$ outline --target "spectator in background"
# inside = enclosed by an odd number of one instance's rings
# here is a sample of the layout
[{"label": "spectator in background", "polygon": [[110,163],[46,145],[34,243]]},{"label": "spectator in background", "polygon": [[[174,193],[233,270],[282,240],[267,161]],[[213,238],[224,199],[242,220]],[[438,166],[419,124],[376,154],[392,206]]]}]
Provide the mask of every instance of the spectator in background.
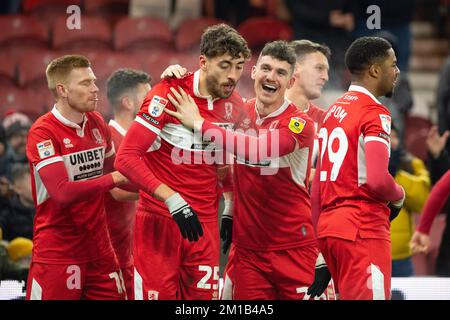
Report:
[{"label": "spectator in background", "polygon": [[164,20],[169,24],[172,29],[176,29],[180,23],[187,19],[191,19],[201,17],[203,16],[203,9],[205,6],[206,11],[211,11],[213,4],[212,0],[156,0],[130,0],[129,9],[129,15],[132,17],[150,16]]},{"label": "spectator in background", "polygon": [[[435,205],[430,209],[424,209],[424,213],[422,217],[421,222],[411,241],[411,245],[413,252],[427,252],[429,245],[429,239],[428,235],[430,230],[431,224],[436,214],[436,210],[446,213],[446,225],[442,235],[441,242],[435,268],[435,273],[440,276],[450,276],[450,206],[447,200],[447,204],[444,208]],[[430,130],[426,141],[429,152],[428,159],[432,183],[436,185],[439,180],[450,168],[450,159],[449,154],[445,147],[450,135],[450,131],[446,130],[442,135],[439,135],[438,128],[434,125]],[[426,210],[433,210],[424,217]],[[432,217],[426,217],[430,214]],[[433,202],[438,200],[430,200]]]},{"label": "spectator in background", "polygon": [[26,281],[28,274],[28,266],[23,266],[15,262],[11,258],[11,253],[15,254],[13,249],[10,254],[9,250],[9,246],[8,242],[4,241],[3,242],[1,228],[0,230],[0,281],[5,280],[9,280]]},{"label": "spectator in background", "polygon": [[428,195],[431,183],[428,170],[427,170],[423,161],[413,156],[404,149],[400,141],[396,127],[392,126],[391,137],[391,155],[389,163],[389,171],[395,178],[396,182],[404,188],[406,195],[404,205],[397,217],[391,223],[391,240],[392,262],[392,277],[408,277],[414,275],[414,271],[411,256],[412,254],[409,246],[409,242],[412,236],[414,228],[412,216],[412,212],[421,212],[423,206]]},{"label": "spectator in background", "polygon": [[6,156],[7,144],[5,132],[3,126],[0,126],[0,177],[5,176],[6,174],[6,166],[7,158]]},{"label": "spectator in background", "polygon": [[[405,120],[410,111],[413,106],[413,99],[410,85],[407,74],[403,73],[400,73],[398,78],[391,98],[381,97],[380,101],[388,108],[391,113],[392,120],[396,127],[397,133],[400,139],[400,143],[403,144],[405,128]],[[386,31],[381,31],[375,34],[375,36],[383,38],[389,42],[393,48],[395,52],[398,52],[398,40],[396,36],[390,32]]]},{"label": "spectator in background", "polygon": [[252,17],[259,16],[266,16],[268,13],[268,2],[270,1],[264,0],[215,0],[213,6],[214,12],[214,16],[219,19],[225,20],[230,24],[237,27],[241,23],[247,19]]},{"label": "spectator in background", "polygon": [[[354,15],[356,18],[355,25],[355,29],[353,33],[353,37],[370,36],[375,36],[376,33],[382,30],[391,32],[393,34],[399,39],[398,48],[396,52],[398,60],[398,66],[401,72],[408,72],[409,59],[411,50],[411,30],[410,26],[414,11],[415,5],[415,1],[407,0],[399,0],[395,1],[389,0],[362,0],[358,1],[354,1]],[[367,23],[373,12],[367,13],[367,8],[372,5],[377,5],[380,9],[380,15],[381,29],[369,29]]]},{"label": "spectator in background", "polygon": [[17,237],[9,242],[7,246],[8,254],[11,261],[15,263],[24,268],[29,268],[31,261],[32,252],[33,244],[31,239],[21,237]]},{"label": "spectator in background", "polygon": [[3,231],[3,237],[9,241],[17,237],[24,237],[32,240],[33,232],[33,221],[35,213],[34,203],[32,197],[30,172],[27,164],[16,163],[12,166],[11,173],[11,179],[13,194],[10,198],[7,206],[3,207],[0,211],[0,226]]},{"label": "spectator in background", "polygon": [[344,57],[345,51],[351,43],[351,33],[354,28],[354,20],[352,2],[348,0],[331,1],[325,0],[283,0],[291,15],[295,39],[307,39],[319,43],[328,45],[333,53],[330,62],[331,68],[329,86],[341,89],[346,88],[348,84],[345,75]]},{"label": "spectator in background", "polygon": [[[450,130],[450,55],[445,62],[440,74],[437,91],[436,102],[438,113],[438,126],[439,132],[442,136],[446,130]],[[447,153],[450,154],[450,143],[448,142],[446,146]]]},{"label": "spectator in background", "polygon": [[15,163],[27,163],[26,152],[26,147],[27,135],[29,130],[31,126],[31,120],[24,114],[15,112],[6,116],[3,121],[3,127],[5,131],[6,139],[7,143],[6,156],[5,154],[6,159],[4,165],[5,176],[10,180],[11,176],[11,166]]}]

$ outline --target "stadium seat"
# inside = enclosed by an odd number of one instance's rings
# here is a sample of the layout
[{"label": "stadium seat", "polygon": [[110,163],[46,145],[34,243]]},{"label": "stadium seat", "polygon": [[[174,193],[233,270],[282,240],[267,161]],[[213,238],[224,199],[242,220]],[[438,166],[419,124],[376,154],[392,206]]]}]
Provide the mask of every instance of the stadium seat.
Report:
[{"label": "stadium seat", "polygon": [[15,85],[16,83],[16,65],[12,56],[7,52],[0,52],[0,84],[1,86],[9,84],[11,85]]},{"label": "stadium seat", "polygon": [[264,44],[270,41],[279,40],[291,40],[293,36],[293,31],[291,27],[286,23],[273,18],[267,17],[254,17],[248,19],[244,21],[237,27],[237,31],[246,39],[250,48],[257,52],[261,49]]},{"label": "stadium seat", "polygon": [[195,71],[198,67],[198,62],[196,65],[194,58],[190,56],[171,50],[165,50],[161,51],[153,51],[146,55],[148,56],[143,57],[143,62],[144,70],[149,73],[152,77],[152,83],[154,84],[159,82],[160,76],[163,71],[170,65],[174,64],[178,64],[188,69],[188,71]]},{"label": "stadium seat", "polygon": [[48,33],[45,27],[35,18],[19,15],[8,15],[4,16],[0,16],[0,30],[3,30],[0,34],[0,52],[7,52],[14,57],[15,61],[31,49],[38,48],[48,48]]},{"label": "stadium seat", "polygon": [[126,17],[118,21],[114,29],[114,49],[129,52],[138,52],[147,53],[154,50],[170,50],[173,48],[172,39],[172,33],[168,25],[165,21],[158,19],[149,17],[133,18]]},{"label": "stadium seat", "polygon": [[44,103],[43,99],[39,96],[34,95],[31,91],[14,87],[3,88],[0,92],[0,117],[3,117],[7,112],[12,111],[16,111],[21,112],[29,116],[33,120],[37,119],[41,115],[45,112]]},{"label": "stadium seat", "polygon": [[433,124],[427,119],[419,116],[413,116],[411,115],[405,118],[405,134],[404,139],[407,150],[417,157],[425,161],[427,158],[427,154],[428,148],[426,144],[426,138],[429,130]]},{"label": "stadium seat", "polygon": [[81,29],[68,29],[66,25],[66,17],[59,17],[55,22],[52,28],[52,44],[55,49],[73,50],[90,48],[95,49],[107,49],[111,48],[111,29],[107,22],[100,18],[85,16],[83,16],[81,20]]},{"label": "stadium seat", "polygon": [[[106,94],[106,83],[107,79],[116,69],[123,68],[142,69],[141,63],[130,55],[111,51],[109,52],[97,52],[97,54],[90,56],[90,59],[94,73],[97,78],[97,86],[99,87],[100,91],[104,91]],[[89,57],[89,53],[87,56]]]},{"label": "stadium seat", "polygon": [[202,34],[207,27],[216,24],[223,22],[224,21],[213,18],[209,18],[205,17],[203,18],[191,19],[185,20],[181,23],[177,30],[175,38],[175,46],[178,51],[192,51],[199,52],[199,47]]},{"label": "stadium seat", "polygon": [[84,0],[84,9],[85,13],[91,16],[101,17],[107,21],[112,28],[117,22],[117,21],[127,16],[128,16],[128,8],[130,0]]},{"label": "stadium seat", "polygon": [[21,58],[18,64],[17,71],[18,69],[18,84],[22,87],[24,87],[43,84],[45,87],[47,83],[45,73],[46,68],[49,62],[60,55],[57,52],[48,50],[38,50],[36,51],[32,51],[25,56]]},{"label": "stadium seat", "polygon": [[22,4],[23,10],[26,14],[32,16],[36,18],[40,21],[46,26],[49,31],[54,22],[58,17],[63,16],[68,17],[67,8],[71,5],[76,5],[80,7],[82,6],[82,0],[25,0]]}]

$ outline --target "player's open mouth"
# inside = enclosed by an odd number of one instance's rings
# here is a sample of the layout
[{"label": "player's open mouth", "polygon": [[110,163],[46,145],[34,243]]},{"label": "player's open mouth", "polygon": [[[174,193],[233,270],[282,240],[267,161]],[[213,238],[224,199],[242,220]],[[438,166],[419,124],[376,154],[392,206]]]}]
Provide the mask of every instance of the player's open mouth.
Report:
[{"label": "player's open mouth", "polygon": [[277,88],[276,86],[267,84],[263,84],[262,86],[263,90],[269,93],[273,93],[276,92]]},{"label": "player's open mouth", "polygon": [[233,91],[235,86],[232,84],[226,84],[228,85],[223,85],[224,91],[228,93],[229,93]]}]

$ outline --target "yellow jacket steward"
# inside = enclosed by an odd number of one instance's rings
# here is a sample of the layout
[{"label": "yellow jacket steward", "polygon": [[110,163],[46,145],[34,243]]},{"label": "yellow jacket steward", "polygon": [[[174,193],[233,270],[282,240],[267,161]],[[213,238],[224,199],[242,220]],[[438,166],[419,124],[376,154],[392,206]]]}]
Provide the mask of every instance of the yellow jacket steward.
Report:
[{"label": "yellow jacket steward", "polygon": [[417,158],[413,157],[410,163],[411,173],[401,169],[397,173],[395,177],[396,182],[400,184],[404,188],[406,195],[404,205],[398,216],[391,222],[391,240],[392,260],[406,259],[412,255],[409,247],[409,242],[413,234],[415,227],[412,216],[413,211],[414,212],[420,213],[430,191],[430,179],[428,170],[427,170],[423,161]]}]

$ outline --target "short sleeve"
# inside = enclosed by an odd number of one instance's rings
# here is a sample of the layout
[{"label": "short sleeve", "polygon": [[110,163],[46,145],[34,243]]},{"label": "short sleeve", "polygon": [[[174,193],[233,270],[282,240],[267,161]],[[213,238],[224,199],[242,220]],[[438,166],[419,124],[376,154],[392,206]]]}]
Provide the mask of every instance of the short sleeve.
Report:
[{"label": "short sleeve", "polygon": [[312,147],[312,145],[315,133],[314,123],[310,118],[304,115],[295,115],[291,117],[283,120],[280,124],[280,130],[294,138],[299,148],[308,147]]},{"label": "short sleeve", "polygon": [[384,143],[389,146],[390,141],[391,125],[391,117],[390,113],[388,109],[381,105],[376,105],[370,106],[364,109],[364,114],[361,118],[361,133],[363,134],[365,142],[372,141],[379,141]]},{"label": "short sleeve", "polygon": [[58,142],[53,135],[49,130],[42,127],[35,127],[30,130],[27,141],[27,157],[30,163],[36,167],[36,170],[40,170],[41,168],[54,162],[63,161],[61,154],[61,150],[60,146]]}]

